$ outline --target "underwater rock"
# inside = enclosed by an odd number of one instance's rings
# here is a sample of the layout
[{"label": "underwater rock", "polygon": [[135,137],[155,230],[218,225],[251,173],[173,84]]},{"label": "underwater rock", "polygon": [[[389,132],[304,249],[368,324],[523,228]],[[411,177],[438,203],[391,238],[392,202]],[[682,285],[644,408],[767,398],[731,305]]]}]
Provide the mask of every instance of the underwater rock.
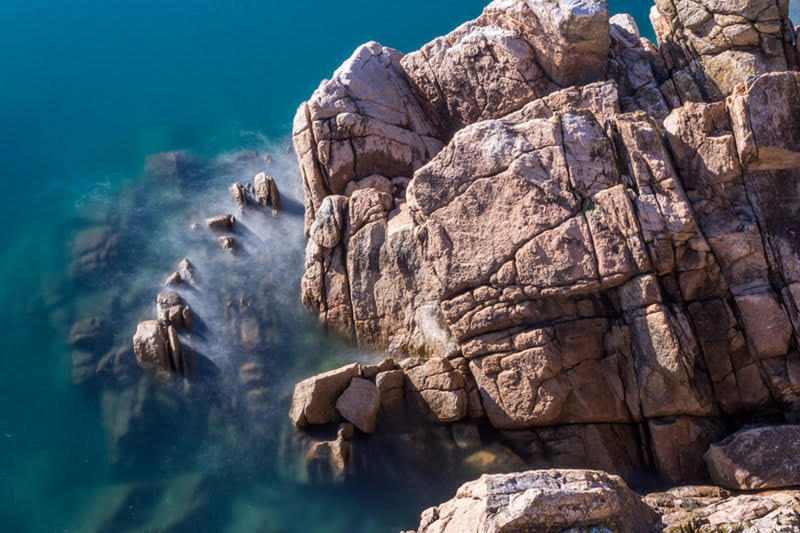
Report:
[{"label": "underwater rock", "polygon": [[75,237],[72,247],[72,261],[70,267],[71,276],[86,281],[91,281],[98,275],[111,269],[119,254],[120,236],[111,226],[97,226],[82,231]]},{"label": "underwater rock", "polygon": [[197,178],[201,176],[203,172],[203,166],[199,159],[185,152],[177,151],[172,151],[149,155],[146,159],[145,166],[145,172],[149,179],[165,183],[176,183],[180,184]]},{"label": "underwater rock", "polygon": [[352,436],[352,426],[349,427],[349,438],[345,438],[348,431],[339,431],[335,440],[311,443],[305,458],[309,479],[312,483],[319,484],[339,483],[344,480],[352,470],[353,447],[349,440]]},{"label": "underwater rock", "polygon": [[239,373],[239,381],[246,393],[245,397],[248,409],[258,412],[266,412],[274,404],[274,399],[267,386],[268,376],[266,368],[264,364],[252,361],[243,364],[240,368]]},{"label": "underwater rock", "polygon": [[98,376],[105,380],[113,382],[122,385],[126,385],[134,382],[139,377],[141,373],[136,363],[136,356],[131,346],[124,346],[113,349],[103,356],[96,365],[95,371]]},{"label": "underwater rock", "polygon": [[108,322],[103,317],[88,317],[73,324],[69,334],[69,343],[77,348],[91,351],[102,350],[106,348],[111,336]]},{"label": "underwater rock", "polygon": [[71,357],[71,375],[73,385],[82,386],[94,381],[97,376],[96,369],[98,362],[98,356],[94,353],[78,350],[73,350]]}]

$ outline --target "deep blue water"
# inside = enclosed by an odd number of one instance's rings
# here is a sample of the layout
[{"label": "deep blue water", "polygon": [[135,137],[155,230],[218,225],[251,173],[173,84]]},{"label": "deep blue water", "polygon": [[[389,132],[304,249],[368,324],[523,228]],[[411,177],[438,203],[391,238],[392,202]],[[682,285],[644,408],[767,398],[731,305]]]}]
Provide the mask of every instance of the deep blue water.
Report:
[{"label": "deep blue water", "polygon": [[[247,164],[227,171],[218,169],[238,152],[252,149],[273,154],[276,177],[288,198],[297,197],[297,172],[284,151],[296,106],[361,43],[371,39],[407,52],[480,13],[484,0],[409,0],[387,4],[361,0],[280,2],[229,0],[104,0],[2,0],[0,9],[0,226],[4,231],[0,260],[0,531],[79,531],[96,529],[95,516],[127,494],[130,509],[140,505],[158,517],[137,522],[169,528],[169,515],[187,512],[198,475],[212,495],[201,522],[207,530],[252,531],[375,531],[414,527],[423,502],[390,488],[341,490],[285,485],[270,468],[259,468],[258,449],[243,443],[235,452],[211,436],[205,457],[190,468],[175,467],[186,448],[153,457],[139,478],[110,467],[98,396],[71,385],[70,352],[64,339],[71,322],[88,315],[112,316],[120,308],[119,323],[135,325],[134,307],[156,292],[158,277],[188,252],[183,234],[188,219],[202,216],[197,210],[227,199],[226,184],[253,177]],[[282,392],[296,376],[353,356],[315,333],[313,323],[303,318],[292,295],[301,271],[302,236],[297,222],[288,219],[266,232],[284,232],[263,238],[286,250],[270,272],[281,286],[273,292],[291,321],[277,322],[287,340],[281,340],[284,378],[275,388]],[[125,268],[101,289],[70,283],[67,273],[73,237],[94,220],[122,219],[133,240]],[[212,165],[211,177],[178,190],[145,180],[142,167],[148,154],[183,149]],[[170,494],[190,494],[156,504],[128,491],[130,483],[171,482]],[[610,1],[613,12],[631,11],[649,36],[646,1]],[[286,424],[285,415],[275,417],[249,423]],[[126,304],[108,304],[112,296]],[[244,462],[256,467],[236,468]]]}]

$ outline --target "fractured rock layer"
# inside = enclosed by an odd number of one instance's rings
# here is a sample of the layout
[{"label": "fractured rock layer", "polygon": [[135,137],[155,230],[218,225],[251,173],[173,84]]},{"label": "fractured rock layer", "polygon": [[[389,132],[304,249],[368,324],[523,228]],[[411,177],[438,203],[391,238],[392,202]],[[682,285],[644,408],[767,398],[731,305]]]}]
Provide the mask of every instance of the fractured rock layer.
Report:
[{"label": "fractured rock layer", "polygon": [[[621,424],[636,429],[656,468],[670,480],[703,477],[702,454],[710,443],[724,437],[733,418],[791,413],[800,409],[800,358],[797,347],[800,318],[800,226],[800,74],[796,72],[796,39],[785,1],[656,2],[652,15],[660,47],[640,37],[630,16],[610,17],[604,1],[495,1],[475,20],[405,56],[372,42],[363,46],[302,104],[295,119],[294,140],[303,177],[308,241],[301,297],[328,328],[363,345],[399,354],[462,362],[465,383],[418,394],[443,422],[463,418],[468,409],[503,431],[580,424]],[[473,382],[477,401],[456,398],[453,391],[466,389]]]}]

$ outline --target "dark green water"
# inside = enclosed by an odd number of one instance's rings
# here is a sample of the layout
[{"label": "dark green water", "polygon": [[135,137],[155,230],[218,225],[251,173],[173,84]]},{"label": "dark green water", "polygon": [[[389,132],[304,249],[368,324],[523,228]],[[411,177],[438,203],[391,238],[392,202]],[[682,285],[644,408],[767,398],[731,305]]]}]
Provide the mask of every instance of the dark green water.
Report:
[{"label": "dark green water", "polygon": [[[2,0],[0,12],[0,225],[5,231],[0,260],[0,531],[83,531],[124,529],[206,531],[383,531],[415,527],[419,511],[452,493],[458,482],[433,475],[422,484],[387,476],[335,488],[313,487],[294,481],[284,443],[287,430],[286,395],[296,378],[356,358],[375,358],[327,340],[300,308],[298,293],[303,244],[298,175],[293,157],[286,152],[292,117],[298,104],[361,43],[372,39],[407,52],[480,13],[484,1],[409,0],[401,3],[295,1],[291,2],[182,0],[98,1]],[[98,385],[72,385],[72,349],[65,340],[74,321],[90,316],[104,317],[115,337],[107,342],[111,348],[128,342],[139,319],[150,317],[159,282],[183,256],[190,256],[204,276],[205,293],[186,296],[210,331],[220,331],[226,318],[217,314],[219,299],[246,288],[262,327],[255,357],[266,363],[270,377],[271,409],[242,418],[221,410],[195,424],[193,408],[207,414],[240,393],[224,379],[221,391],[194,391],[192,410],[177,406],[172,419],[150,419],[144,406],[145,439],[128,444],[122,458],[109,445],[105,428],[123,424]],[[232,209],[226,187],[265,168],[264,155],[290,207],[278,219],[247,218],[245,243],[252,254],[234,264],[188,228],[189,222]],[[75,239],[98,227],[117,235],[116,259],[108,270],[77,283],[69,273]],[[149,179],[143,169],[147,155],[179,149],[196,157],[196,172],[183,181]],[[246,358],[221,336],[195,339],[200,347],[229,377]],[[632,12],[648,35],[647,2],[610,1],[613,12]]]}]

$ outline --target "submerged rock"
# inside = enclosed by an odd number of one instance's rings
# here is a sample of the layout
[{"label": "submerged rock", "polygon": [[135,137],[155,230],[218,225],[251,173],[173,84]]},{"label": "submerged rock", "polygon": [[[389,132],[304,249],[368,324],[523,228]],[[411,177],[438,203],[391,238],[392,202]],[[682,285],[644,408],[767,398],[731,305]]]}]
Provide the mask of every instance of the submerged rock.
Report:
[{"label": "submerged rock", "polygon": [[72,261],[70,268],[72,276],[82,280],[93,281],[95,277],[111,269],[119,255],[120,237],[116,230],[110,226],[97,226],[83,231],[75,237],[72,247]]},{"label": "submerged rock", "polygon": [[145,164],[145,172],[148,177],[153,180],[166,183],[180,183],[189,181],[201,176],[203,172],[203,168],[200,160],[188,153],[179,151],[170,151],[151,155],[147,157]]}]

